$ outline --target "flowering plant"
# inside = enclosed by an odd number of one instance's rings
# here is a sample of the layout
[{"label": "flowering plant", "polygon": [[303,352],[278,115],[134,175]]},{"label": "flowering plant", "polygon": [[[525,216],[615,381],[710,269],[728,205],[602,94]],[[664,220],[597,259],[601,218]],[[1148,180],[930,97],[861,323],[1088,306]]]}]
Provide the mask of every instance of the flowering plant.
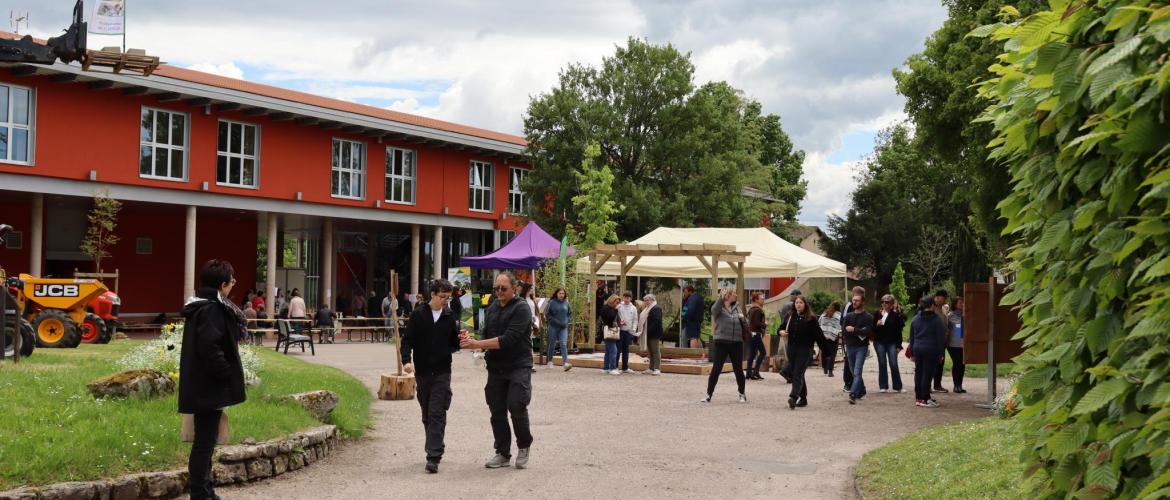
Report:
[{"label": "flowering plant", "polygon": [[[120,369],[125,370],[152,368],[171,374],[172,378],[178,379],[179,363],[181,352],[184,327],[182,323],[171,323],[164,326],[159,338],[144,343],[133,348],[116,363]],[[262,365],[260,358],[251,345],[241,345],[239,348],[240,358],[244,373],[244,377],[246,385],[256,385],[260,383],[260,379],[258,375]]]},{"label": "flowering plant", "polygon": [[1016,385],[1016,378],[1009,381],[1010,390],[997,396],[993,404],[995,414],[1001,418],[1010,418],[1019,412],[1020,400],[1019,394]]}]

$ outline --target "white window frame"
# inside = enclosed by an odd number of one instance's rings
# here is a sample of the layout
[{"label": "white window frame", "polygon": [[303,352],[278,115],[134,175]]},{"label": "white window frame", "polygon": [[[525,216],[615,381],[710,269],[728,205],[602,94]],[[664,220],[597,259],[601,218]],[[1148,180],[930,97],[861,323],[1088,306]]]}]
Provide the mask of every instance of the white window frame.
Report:
[{"label": "white window frame", "polygon": [[[217,145],[216,170],[216,185],[220,186],[253,189],[258,189],[260,180],[260,151],[261,125],[224,119],[219,119],[217,123],[216,135]],[[241,141],[248,127],[252,127],[254,136],[253,141],[254,150],[251,155],[244,151],[243,145],[240,146],[240,153],[230,153],[231,128],[235,124],[243,127],[241,134]],[[220,156],[227,160],[228,176],[230,180],[231,159],[236,158],[240,159],[240,175],[241,183],[221,182],[219,178],[218,164]],[[249,184],[243,183],[243,166],[245,160],[253,160],[253,182]],[[219,138],[219,126],[225,124],[229,127],[227,137],[230,144],[222,145],[228,149],[220,149]]]},{"label": "white window frame", "polygon": [[[137,156],[139,159],[137,168],[140,178],[178,182],[187,182],[189,175],[189,166],[190,156],[189,152],[190,118],[189,113],[158,108],[143,106],[138,117],[139,127],[141,127],[142,113],[149,111],[156,113],[152,124],[153,134],[157,134],[157,127],[158,113],[164,113],[183,116],[184,120],[183,133],[183,143],[180,147],[169,143],[157,143],[157,137],[152,136],[151,141],[145,141],[140,137],[140,143]],[[181,178],[170,176],[159,176],[154,174],[154,161],[160,148],[168,150],[168,173],[171,151],[183,151],[182,174]],[[141,170],[141,151],[142,147],[152,147],[152,161],[151,174],[143,174]],[[168,117],[168,130],[172,129],[170,121],[174,118]]]},{"label": "white window frame", "polygon": [[[330,190],[332,198],[359,200],[365,200],[366,162],[367,149],[365,143],[342,138],[334,137],[331,142],[331,155]],[[340,194],[340,173],[348,173],[350,177],[350,186],[354,186],[353,179],[355,175],[360,179],[357,183],[360,192],[356,195],[344,195]],[[341,164],[342,151],[340,146],[348,147],[350,151],[351,164],[347,166]],[[353,148],[356,144],[360,149],[357,167],[353,166]],[[332,176],[335,172],[339,175],[338,190],[334,193],[332,181]],[[335,145],[339,146],[336,155],[332,152]]]},{"label": "white window frame", "polygon": [[[494,188],[494,163],[478,160],[471,160],[469,163],[469,208],[470,212],[492,213],[494,206],[493,192]],[[478,192],[487,203],[486,208],[478,207],[472,202],[476,197]],[[477,167],[483,168],[486,167],[486,175],[476,175],[476,171]],[[487,183],[477,184],[475,181],[478,176],[481,181],[486,178]]]},{"label": "white window frame", "polygon": [[[384,201],[388,203],[407,205],[416,205],[417,199],[418,155],[417,150],[388,146],[386,146],[386,169],[384,191]],[[395,173],[394,161],[396,152],[401,152],[404,159],[408,153],[411,158],[411,175]],[[403,186],[402,192],[404,197],[409,196],[409,201],[402,199],[396,200],[391,198],[392,190],[388,188],[395,181],[402,182]],[[409,184],[409,191],[405,188]]]},{"label": "white window frame", "polygon": [[[36,106],[36,94],[34,88],[6,83],[0,83],[0,86],[8,87],[8,110],[5,116],[0,117],[0,127],[8,129],[5,157],[0,157],[0,163],[30,166],[34,165]],[[14,106],[13,96],[16,89],[28,91],[28,124],[18,124],[13,120]],[[26,147],[27,145],[26,160],[13,160],[13,130],[26,130],[27,134]]]},{"label": "white window frame", "polygon": [[[509,200],[508,209],[509,213],[518,215],[523,214],[528,204],[528,201],[521,189],[518,181],[522,182],[530,173],[529,169],[514,166],[509,168]],[[516,177],[519,173],[519,178]]]},{"label": "white window frame", "polygon": [[499,230],[499,246],[497,249],[507,245],[510,241],[516,237],[517,232],[513,230]]}]

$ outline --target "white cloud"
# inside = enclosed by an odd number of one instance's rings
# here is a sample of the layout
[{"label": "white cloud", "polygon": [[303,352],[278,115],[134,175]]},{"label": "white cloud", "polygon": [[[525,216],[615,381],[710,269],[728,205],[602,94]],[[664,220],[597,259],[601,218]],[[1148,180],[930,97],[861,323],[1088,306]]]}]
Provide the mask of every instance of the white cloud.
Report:
[{"label": "white cloud", "polygon": [[203,63],[193,64],[186,67],[192,70],[209,73],[231,78],[240,79],[245,79],[244,71],[232,62],[222,63],[223,64]]},{"label": "white cloud", "polygon": [[[548,91],[557,81],[559,71],[570,63],[596,65],[630,36],[643,37],[654,43],[670,43],[693,56],[697,83],[724,79],[762,103],[765,111],[778,114],[797,147],[807,151],[805,173],[811,187],[800,219],[822,224],[827,212],[841,212],[855,183],[849,165],[826,162],[849,132],[877,130],[901,118],[903,100],[896,93],[890,70],[921,49],[925,38],[945,20],[945,8],[936,0],[583,0],[576,2],[515,1],[510,2],[338,0],[323,7],[318,1],[294,0],[248,2],[209,0],[201,2],[143,2],[130,12],[128,43],[172,63],[233,77],[246,77],[352,101],[369,101],[388,108],[521,135],[523,118],[530,96]],[[69,22],[69,2],[34,2],[31,32],[42,37],[56,34]],[[91,36],[91,46],[114,45],[113,37]]]}]

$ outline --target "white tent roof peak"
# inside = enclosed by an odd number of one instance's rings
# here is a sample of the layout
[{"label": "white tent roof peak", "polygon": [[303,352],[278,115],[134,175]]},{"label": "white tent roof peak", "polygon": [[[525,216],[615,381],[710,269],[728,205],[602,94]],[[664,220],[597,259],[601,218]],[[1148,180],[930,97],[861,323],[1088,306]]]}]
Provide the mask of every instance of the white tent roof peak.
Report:
[{"label": "white tent roof peak", "polygon": [[[814,278],[821,277],[836,278],[846,277],[846,265],[804,249],[785,240],[765,228],[669,228],[661,227],[629,243],[634,244],[716,244],[733,245],[737,251],[752,252],[745,260],[744,276],[750,278],[801,277]],[[692,278],[710,278],[711,274],[694,256],[670,257],[647,256],[641,258],[627,274],[631,276],[650,276]],[[612,259],[598,270],[599,275],[620,275],[618,259]],[[719,277],[735,278],[736,272],[726,263],[719,263]],[[581,259],[578,266],[581,271],[588,272],[589,259]]]}]

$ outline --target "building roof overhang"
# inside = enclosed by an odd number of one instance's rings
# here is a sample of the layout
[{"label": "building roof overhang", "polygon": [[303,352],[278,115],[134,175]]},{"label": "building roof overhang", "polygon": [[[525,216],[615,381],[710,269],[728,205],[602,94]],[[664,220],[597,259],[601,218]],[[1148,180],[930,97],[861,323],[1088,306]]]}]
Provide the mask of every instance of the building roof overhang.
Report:
[{"label": "building roof overhang", "polygon": [[[476,155],[499,158],[505,161],[523,161],[526,146],[522,138],[464,126],[397,113],[423,123],[433,122],[436,127],[373,116],[384,109],[333,100],[237,80],[232,81],[263,89],[272,89],[274,94],[310,97],[323,102],[336,103],[336,106],[326,106],[167,76],[167,73],[195,73],[215,80],[221,77],[176,68],[164,69],[148,77],[134,74],[116,73],[107,68],[92,67],[85,71],[78,65],[58,63],[50,65],[19,63],[0,63],[0,68],[5,68],[15,76],[43,75],[58,83],[84,84],[95,90],[123,93],[127,95],[151,95],[163,102],[173,102],[210,111],[238,111],[249,116],[266,116],[273,120],[294,121],[298,124],[362,135],[379,142],[393,140],[443,149],[465,151]],[[344,110],[339,107],[351,108],[356,111]]]}]

